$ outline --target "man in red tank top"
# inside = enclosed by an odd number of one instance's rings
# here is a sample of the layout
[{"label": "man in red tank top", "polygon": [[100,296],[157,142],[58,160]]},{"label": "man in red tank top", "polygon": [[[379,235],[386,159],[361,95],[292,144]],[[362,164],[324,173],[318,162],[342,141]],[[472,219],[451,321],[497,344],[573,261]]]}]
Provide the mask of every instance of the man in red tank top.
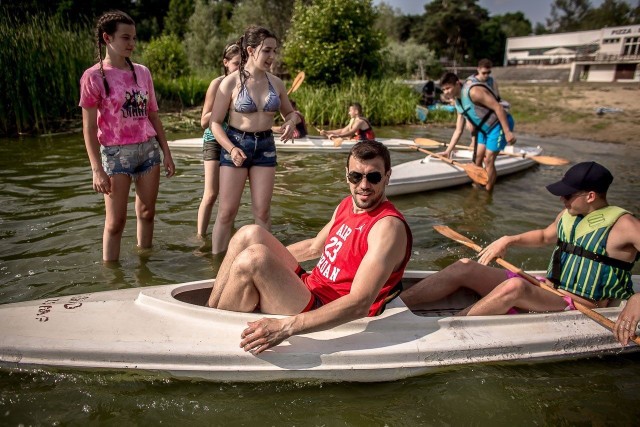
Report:
[{"label": "man in red tank top", "polygon": [[[331,219],[314,238],[305,240],[286,247],[265,229],[256,225],[245,226],[235,234],[220,268],[208,305],[214,308],[244,312],[252,312],[258,309],[263,313],[291,315],[283,319],[265,318],[249,323],[241,336],[241,344],[245,350],[256,354],[277,345],[292,335],[326,329],[366,316],[375,316],[383,311],[386,303],[398,295],[402,288],[400,282],[411,253],[412,238],[410,230],[403,216],[386,198],[385,191],[391,172],[389,150],[378,141],[363,141],[352,148],[347,160],[346,176],[351,195],[345,198],[336,209]],[[298,263],[319,257],[318,265],[309,273],[304,272]]]}]

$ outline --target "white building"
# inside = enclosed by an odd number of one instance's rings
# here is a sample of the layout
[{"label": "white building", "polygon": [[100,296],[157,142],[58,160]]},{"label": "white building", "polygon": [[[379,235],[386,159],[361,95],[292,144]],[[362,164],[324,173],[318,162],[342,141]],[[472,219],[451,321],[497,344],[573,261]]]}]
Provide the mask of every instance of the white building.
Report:
[{"label": "white building", "polygon": [[625,81],[640,81],[640,25],[605,28],[598,30],[507,38],[504,62],[504,66],[524,66],[531,65],[547,67],[562,67],[571,68],[569,80],[574,81],[604,82]]}]

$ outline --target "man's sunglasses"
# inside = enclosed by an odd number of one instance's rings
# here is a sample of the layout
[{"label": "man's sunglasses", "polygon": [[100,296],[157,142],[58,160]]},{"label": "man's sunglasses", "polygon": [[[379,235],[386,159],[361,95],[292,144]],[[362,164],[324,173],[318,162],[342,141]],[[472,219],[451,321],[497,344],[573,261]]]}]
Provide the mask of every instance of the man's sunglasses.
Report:
[{"label": "man's sunglasses", "polygon": [[355,185],[359,184],[362,180],[362,179],[366,177],[367,181],[372,184],[378,184],[382,179],[382,173],[378,172],[372,172],[365,174],[358,172],[352,171],[347,174],[347,178],[349,182]]}]

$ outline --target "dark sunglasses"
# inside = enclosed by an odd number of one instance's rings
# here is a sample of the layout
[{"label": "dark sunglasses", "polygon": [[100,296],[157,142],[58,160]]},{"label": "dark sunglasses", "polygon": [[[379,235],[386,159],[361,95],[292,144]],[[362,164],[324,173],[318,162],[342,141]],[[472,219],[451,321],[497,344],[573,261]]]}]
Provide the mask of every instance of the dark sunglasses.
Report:
[{"label": "dark sunglasses", "polygon": [[482,72],[479,74],[485,75],[489,75],[493,72],[491,71],[485,71],[487,72]]},{"label": "dark sunglasses", "polygon": [[349,182],[355,185],[359,184],[362,180],[362,179],[366,177],[367,181],[372,184],[378,184],[382,179],[382,173],[378,172],[372,172],[365,174],[358,172],[352,171],[347,174],[347,178]]}]

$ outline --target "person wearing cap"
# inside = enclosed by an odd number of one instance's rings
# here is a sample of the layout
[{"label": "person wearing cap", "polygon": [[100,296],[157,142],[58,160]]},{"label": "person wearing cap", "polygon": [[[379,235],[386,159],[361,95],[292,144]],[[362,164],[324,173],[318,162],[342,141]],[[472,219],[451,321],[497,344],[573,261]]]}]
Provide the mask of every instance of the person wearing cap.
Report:
[{"label": "person wearing cap", "polygon": [[[550,193],[559,197],[565,207],[548,227],[510,236],[504,236],[490,244],[481,251],[478,262],[467,259],[459,260],[438,273],[428,277],[402,293],[401,298],[410,309],[420,309],[423,305],[440,299],[464,287],[475,291],[482,297],[478,302],[459,313],[459,315],[486,315],[571,310],[575,309],[574,300],[590,308],[606,307],[612,299],[627,299],[633,295],[631,271],[640,251],[640,221],[626,210],[607,204],[606,193],[614,178],[605,167],[595,162],[582,162],[570,168],[561,180],[546,187]],[[531,284],[515,273],[487,266],[491,260],[504,256],[509,246],[537,247],[556,244],[545,280],[561,292],[560,296]],[[634,316],[634,325],[629,317],[619,323],[626,329],[636,328],[638,316]]]}]

